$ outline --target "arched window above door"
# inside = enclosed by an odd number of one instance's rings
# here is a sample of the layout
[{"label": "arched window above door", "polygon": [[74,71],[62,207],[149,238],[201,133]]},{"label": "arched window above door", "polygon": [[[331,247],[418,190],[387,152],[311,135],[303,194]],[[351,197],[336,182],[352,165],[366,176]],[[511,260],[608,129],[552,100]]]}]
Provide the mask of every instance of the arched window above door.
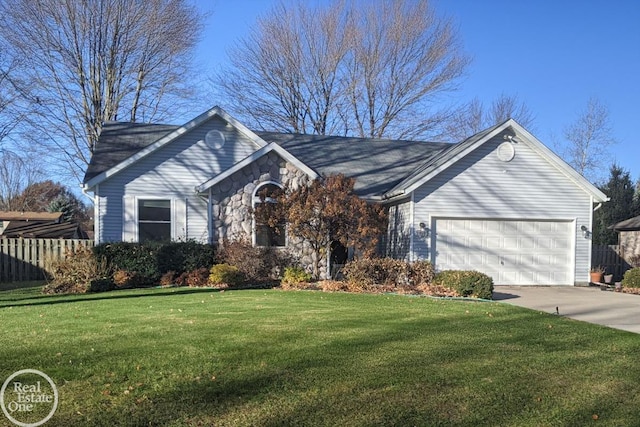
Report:
[{"label": "arched window above door", "polygon": [[[282,247],[286,246],[286,227],[284,221],[280,221],[274,225],[270,224],[263,220],[259,219],[261,215],[254,215],[253,240],[255,246],[270,247]],[[282,186],[274,182],[266,182],[256,187],[253,199],[253,206],[254,212],[258,212],[262,208],[270,208],[273,206],[264,205],[268,203],[273,204],[277,203],[277,197],[282,191]]]}]

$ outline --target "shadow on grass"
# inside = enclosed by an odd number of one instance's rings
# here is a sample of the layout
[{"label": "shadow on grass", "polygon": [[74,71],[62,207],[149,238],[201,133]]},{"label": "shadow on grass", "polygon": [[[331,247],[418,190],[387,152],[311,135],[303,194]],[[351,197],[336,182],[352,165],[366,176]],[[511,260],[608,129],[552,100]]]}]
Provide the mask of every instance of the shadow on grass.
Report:
[{"label": "shadow on grass", "polygon": [[0,293],[6,291],[21,290],[19,289],[25,290],[38,288],[42,288],[46,283],[45,281],[29,281],[25,282],[8,282],[0,283]]},{"label": "shadow on grass", "polygon": [[129,299],[153,296],[172,296],[178,294],[211,293],[220,292],[218,289],[209,288],[171,288],[164,292],[150,292],[144,289],[140,289],[139,292],[130,289],[126,290],[119,290],[100,293],[76,294],[59,295],[61,294],[47,295],[42,294],[29,296],[18,295],[16,298],[11,298],[11,294],[3,295],[0,292],[0,308],[23,306],[31,306],[50,305],[89,301],[124,299]]},{"label": "shadow on grass", "polygon": [[[133,425],[188,425],[231,424],[275,426],[284,425],[481,425],[535,425],[536,413],[558,411],[552,397],[556,381],[532,381],[527,379],[536,369],[517,351],[514,358],[508,354],[498,357],[494,345],[513,343],[566,353],[574,350],[574,343],[567,343],[561,334],[549,333],[544,324],[556,320],[548,316],[519,312],[501,319],[472,316],[422,319],[385,324],[384,328],[363,330],[360,334],[339,336],[353,327],[348,319],[322,322],[330,333],[306,341],[301,347],[288,342],[279,343],[266,354],[257,355],[252,352],[265,344],[257,337],[223,358],[222,365],[240,368],[214,381],[179,381],[169,389],[155,391],[149,395],[150,403],[137,406],[107,408],[93,424],[85,419],[84,425],[116,425],[125,421]],[[556,420],[558,425],[585,425],[593,414],[619,414],[622,406],[611,397],[628,389],[623,388],[600,389],[563,409],[561,413],[540,420],[541,426]],[[481,383],[493,377],[494,385],[483,387],[468,381]],[[547,375],[558,374],[562,366],[544,366],[552,369]],[[477,322],[486,327],[486,335],[478,334]],[[275,356],[285,352],[291,356],[284,360]],[[507,372],[502,372],[510,362],[516,365]],[[76,425],[79,420],[69,418],[65,422]],[[398,357],[388,359],[389,351],[396,352]],[[511,377],[518,369],[522,378]],[[493,345],[484,344],[487,338]]]}]

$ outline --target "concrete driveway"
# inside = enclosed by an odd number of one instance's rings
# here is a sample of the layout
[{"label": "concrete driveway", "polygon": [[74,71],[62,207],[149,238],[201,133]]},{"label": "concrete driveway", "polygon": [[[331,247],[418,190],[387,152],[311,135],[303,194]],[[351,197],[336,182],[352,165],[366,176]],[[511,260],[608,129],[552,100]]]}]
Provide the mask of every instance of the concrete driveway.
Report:
[{"label": "concrete driveway", "polygon": [[640,295],[623,294],[610,291],[602,291],[597,287],[581,287],[549,286],[545,287],[531,286],[496,286],[494,290],[494,300],[514,305],[551,313],[556,313],[556,306],[560,315],[579,320],[636,333],[640,333]]}]

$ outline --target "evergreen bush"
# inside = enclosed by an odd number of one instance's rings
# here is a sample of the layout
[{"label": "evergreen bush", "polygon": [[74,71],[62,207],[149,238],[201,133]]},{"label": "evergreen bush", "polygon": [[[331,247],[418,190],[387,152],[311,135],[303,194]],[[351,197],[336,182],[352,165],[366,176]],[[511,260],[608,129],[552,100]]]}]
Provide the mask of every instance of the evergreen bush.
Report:
[{"label": "evergreen bush", "polygon": [[472,297],[486,299],[492,299],[493,285],[493,279],[485,274],[477,271],[455,270],[445,270],[436,274],[433,283],[437,286],[443,286],[454,290],[460,295],[464,297]]},{"label": "evergreen bush", "polygon": [[634,288],[640,288],[640,268],[633,268],[626,271],[623,277],[622,283],[623,287]]}]

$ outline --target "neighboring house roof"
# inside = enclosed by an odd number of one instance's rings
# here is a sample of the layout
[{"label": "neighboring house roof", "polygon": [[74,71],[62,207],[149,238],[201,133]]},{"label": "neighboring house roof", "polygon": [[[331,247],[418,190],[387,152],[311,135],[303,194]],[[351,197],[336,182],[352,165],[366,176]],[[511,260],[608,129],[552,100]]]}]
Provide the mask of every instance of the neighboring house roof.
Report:
[{"label": "neighboring house roof", "polygon": [[62,212],[40,212],[18,211],[0,211],[0,221],[54,221],[58,222],[62,216]]},{"label": "neighboring house roof", "polygon": [[640,231],[640,215],[632,218],[619,222],[610,227],[609,228],[615,231]]},{"label": "neighboring house roof", "polygon": [[85,239],[89,237],[84,233],[78,224],[66,222],[60,223],[48,221],[20,221],[12,220],[3,231],[0,237],[5,238],[52,238],[75,239]]}]

